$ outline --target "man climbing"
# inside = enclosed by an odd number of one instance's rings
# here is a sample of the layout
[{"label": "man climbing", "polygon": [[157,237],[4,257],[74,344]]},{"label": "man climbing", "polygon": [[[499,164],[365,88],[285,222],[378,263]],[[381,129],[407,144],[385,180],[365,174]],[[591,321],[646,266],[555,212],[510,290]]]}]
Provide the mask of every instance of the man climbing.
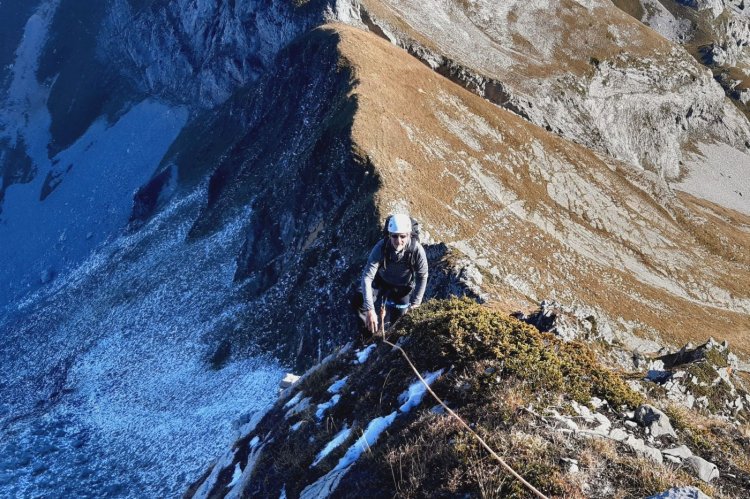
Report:
[{"label": "man climbing", "polygon": [[418,224],[407,215],[398,214],[387,217],[384,232],[386,236],[375,245],[370,254],[361,279],[361,287],[363,302],[360,315],[369,331],[374,334],[378,329],[378,315],[375,311],[380,309],[384,300],[391,324],[401,317],[411,308],[417,307],[421,304],[427,283],[428,267],[425,251],[419,241]]}]

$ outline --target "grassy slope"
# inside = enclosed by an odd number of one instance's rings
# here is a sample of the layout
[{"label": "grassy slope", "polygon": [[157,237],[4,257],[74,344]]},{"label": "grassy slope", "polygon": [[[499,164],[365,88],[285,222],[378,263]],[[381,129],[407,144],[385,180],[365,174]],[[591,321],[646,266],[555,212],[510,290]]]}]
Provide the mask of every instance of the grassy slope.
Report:
[{"label": "grassy slope", "polygon": [[[384,183],[376,199],[382,212],[405,205],[424,222],[434,237],[469,253],[478,263],[491,296],[514,308],[534,300],[555,297],[566,302],[584,302],[628,323],[635,332],[647,335],[659,332],[664,342],[680,345],[688,341],[701,342],[711,335],[728,339],[739,353],[750,353],[746,338],[750,328],[749,315],[711,295],[748,300],[750,273],[747,262],[732,255],[750,252],[747,234],[736,230],[733,218],[714,214],[715,207],[705,206],[699,212],[694,205],[649,189],[647,180],[617,162],[608,162],[585,149],[552,135],[458,87],[433,72],[407,54],[371,34],[343,26],[335,26],[341,37],[340,50],[355,74],[358,108],[352,131],[355,145],[375,166]],[[722,234],[711,243],[702,232],[708,220],[714,233]],[[524,282],[525,288],[510,278]]]},{"label": "grassy slope", "polygon": [[[636,455],[627,446],[605,438],[591,438],[567,431],[550,415],[554,412],[571,415],[583,425],[575,414],[575,401],[587,405],[595,395],[609,403],[598,411],[622,428],[624,411],[645,401],[643,396],[633,391],[621,376],[600,365],[587,345],[580,343],[564,343],[525,324],[470,301],[455,299],[429,302],[397,324],[388,339],[401,343],[421,372],[445,370],[431,387],[505,458],[514,469],[549,496],[588,496],[641,497],[682,485],[697,485],[713,496],[739,497],[742,480],[750,480],[750,462],[742,458],[750,449],[750,440],[734,427],[683,409],[670,410],[679,435],[675,445],[685,442],[693,451],[719,461],[723,472],[731,472],[736,478],[707,486],[678,467],[656,464]],[[235,443],[235,462],[245,469],[252,440],[263,448],[245,497],[272,497],[284,488],[288,497],[297,497],[303,489],[333,469],[373,419],[397,412],[394,422],[344,476],[333,497],[529,497],[529,493],[490,458],[469,433],[448,415],[431,409],[436,404],[428,395],[418,407],[403,413],[399,397],[416,378],[398,352],[375,340],[376,348],[362,365],[355,362],[356,355],[348,349],[313,371],[287,391],[253,431]],[[343,428],[351,428],[349,438],[313,467],[318,452]],[[318,418],[317,407],[331,399],[330,385],[346,377],[339,402]],[[235,464],[230,464],[220,473],[216,494],[230,481]],[[295,400],[309,398],[310,406],[298,412],[291,411]],[[579,472],[569,473],[570,458],[578,462]]]}]

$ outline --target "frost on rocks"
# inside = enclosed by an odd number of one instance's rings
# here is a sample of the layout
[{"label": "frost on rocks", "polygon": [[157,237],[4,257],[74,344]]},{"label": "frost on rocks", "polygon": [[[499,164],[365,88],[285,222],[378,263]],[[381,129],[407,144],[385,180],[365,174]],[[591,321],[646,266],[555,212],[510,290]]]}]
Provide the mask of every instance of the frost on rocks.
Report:
[{"label": "frost on rocks", "polygon": [[289,409],[285,414],[285,418],[288,419],[295,415],[300,413],[304,411],[310,407],[311,397],[306,397],[298,402]]},{"label": "frost on rocks", "polygon": [[698,488],[690,486],[691,487],[679,487],[673,488],[659,494],[650,496],[646,499],[710,499],[710,497],[706,495]]},{"label": "frost on rocks", "polygon": [[[218,370],[206,366],[206,347],[213,335],[233,328],[237,317],[250,313],[246,302],[234,289],[235,256],[242,243],[244,211],[206,239],[186,243],[188,232],[205,199],[205,192],[200,189],[171,200],[164,209],[136,232],[121,235],[92,254],[83,264],[57,277],[46,289],[37,292],[19,305],[13,318],[0,315],[3,340],[0,344],[0,376],[5,386],[0,390],[1,424],[11,438],[0,438],[0,466],[10,466],[10,482],[0,484],[2,496],[59,495],[79,496],[111,486],[123,497],[176,495],[205,470],[206,463],[225,449],[237,430],[227,423],[246,414],[263,413],[275,399],[278,381],[283,374],[282,367],[263,357],[231,361]],[[37,458],[48,470],[31,477],[31,467],[18,464],[17,442],[27,442],[31,447],[53,446],[59,450],[54,455]],[[45,331],[45,342],[28,342],[33,331]],[[41,416],[7,421],[8,414],[33,414]]]},{"label": "frost on rocks", "polygon": [[242,473],[235,483],[224,497],[226,499],[238,499],[243,496],[245,489],[249,483],[255,469],[258,460],[263,450],[264,445],[251,446],[250,452],[247,459],[247,463]]},{"label": "frost on rocks", "polygon": [[303,394],[300,390],[297,394],[284,404],[283,408],[288,409],[292,407],[302,400]]},{"label": "frost on rocks", "polygon": [[230,449],[222,457],[213,467],[210,474],[203,482],[197,490],[194,496],[196,498],[202,498],[207,497],[208,493],[212,490],[220,473],[229,466],[233,462],[235,451]]},{"label": "frost on rocks", "polygon": [[[408,412],[413,408],[420,404],[427,390],[424,384],[419,379],[417,381],[411,384],[406,391],[399,395],[398,400],[402,404],[399,409],[402,412]],[[441,368],[440,370],[422,375],[426,382],[429,386],[445,371]]]}]

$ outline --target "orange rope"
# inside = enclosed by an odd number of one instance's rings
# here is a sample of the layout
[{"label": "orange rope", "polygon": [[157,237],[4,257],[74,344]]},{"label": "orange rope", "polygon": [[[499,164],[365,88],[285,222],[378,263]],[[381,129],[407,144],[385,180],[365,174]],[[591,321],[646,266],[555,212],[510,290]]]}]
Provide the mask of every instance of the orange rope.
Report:
[{"label": "orange rope", "polygon": [[544,499],[548,499],[547,497],[522,477],[509,465],[487,444],[483,438],[479,435],[459,416],[443,402],[440,398],[430,387],[420,374],[411,361],[406,353],[401,347],[390,342],[386,339],[382,319],[380,331],[382,334],[382,341],[386,344],[400,351],[408,364],[433,398],[452,416],[459,421],[462,426],[471,433],[490,454],[511,474],[539,498]]}]

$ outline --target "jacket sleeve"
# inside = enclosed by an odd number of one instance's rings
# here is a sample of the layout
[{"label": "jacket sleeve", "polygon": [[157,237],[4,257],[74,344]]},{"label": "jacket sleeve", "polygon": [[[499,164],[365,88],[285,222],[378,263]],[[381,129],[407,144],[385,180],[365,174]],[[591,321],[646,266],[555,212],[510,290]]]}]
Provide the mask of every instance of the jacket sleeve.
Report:
[{"label": "jacket sleeve", "polygon": [[410,305],[417,306],[421,304],[426,288],[428,276],[428,265],[425,251],[422,245],[418,243],[417,246],[417,252],[415,274],[415,289],[411,296]]},{"label": "jacket sleeve", "polygon": [[382,250],[383,240],[381,240],[372,249],[362,275],[361,282],[361,286],[365,310],[370,310],[374,309],[372,283],[380,266],[380,258],[382,254]]}]

